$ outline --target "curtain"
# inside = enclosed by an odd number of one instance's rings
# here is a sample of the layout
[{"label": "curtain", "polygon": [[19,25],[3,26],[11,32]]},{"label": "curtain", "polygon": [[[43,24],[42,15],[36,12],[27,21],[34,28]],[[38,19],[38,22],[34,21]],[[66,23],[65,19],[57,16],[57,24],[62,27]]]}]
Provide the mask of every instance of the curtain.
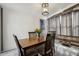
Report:
[{"label": "curtain", "polygon": [[61,18],[61,35],[66,35],[66,19],[67,19],[66,15],[63,15]]},{"label": "curtain", "polygon": [[66,28],[67,30],[67,34],[65,34],[71,36],[72,34],[72,13],[68,13],[67,16],[67,28]]},{"label": "curtain", "polygon": [[56,19],[56,26],[57,26],[56,28],[57,32],[56,30],[57,34],[60,34],[60,16],[57,16]]},{"label": "curtain", "polygon": [[75,11],[77,12],[73,12],[72,17],[72,24],[73,30],[72,28],[73,32],[73,36],[79,36],[79,11]]},{"label": "curtain", "polygon": [[55,18],[52,18],[48,20],[48,31],[55,31],[56,29],[56,22]]}]

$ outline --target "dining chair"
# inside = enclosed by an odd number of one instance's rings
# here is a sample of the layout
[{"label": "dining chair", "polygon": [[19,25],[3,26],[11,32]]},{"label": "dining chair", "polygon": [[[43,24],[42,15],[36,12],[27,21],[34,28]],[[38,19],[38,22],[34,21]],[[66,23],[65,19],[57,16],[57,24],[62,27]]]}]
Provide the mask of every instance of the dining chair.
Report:
[{"label": "dining chair", "polygon": [[19,51],[19,53],[22,57],[24,55],[20,45],[18,40],[17,36],[13,34],[14,39],[16,43],[16,44]]},{"label": "dining chair", "polygon": [[35,32],[28,32],[29,36],[29,39],[32,39],[35,38],[33,39],[37,38],[37,33]]},{"label": "dining chair", "polygon": [[56,31],[52,31],[51,33],[52,39],[52,46],[53,56],[55,53],[55,41],[56,35]]},{"label": "dining chair", "polygon": [[[55,34],[51,35],[52,34],[47,34],[46,38],[45,47],[43,49],[39,49],[39,54],[45,56],[52,56],[54,52],[53,50],[54,50],[54,42],[51,42],[55,40]],[[53,48],[52,47],[53,45]]]},{"label": "dining chair", "polygon": [[50,33],[52,37],[52,47],[55,53],[55,46],[54,48],[55,44],[54,46],[55,42],[56,34],[56,31],[49,31],[49,35]]},{"label": "dining chair", "polygon": [[24,53],[23,49],[22,49],[18,39],[16,35],[13,34],[13,36],[15,40],[17,47],[21,56],[37,56],[38,55],[38,51],[34,49],[30,50],[32,49],[30,48],[26,50],[26,55],[24,55]]}]

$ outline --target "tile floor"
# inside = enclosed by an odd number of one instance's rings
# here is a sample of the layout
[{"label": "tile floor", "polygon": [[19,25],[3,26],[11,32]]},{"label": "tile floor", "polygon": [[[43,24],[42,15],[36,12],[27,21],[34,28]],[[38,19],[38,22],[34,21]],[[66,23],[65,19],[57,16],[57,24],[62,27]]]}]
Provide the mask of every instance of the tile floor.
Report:
[{"label": "tile floor", "polygon": [[[2,53],[0,53],[0,56],[19,56],[18,50],[17,49],[13,49]],[[55,56],[64,56],[62,55],[57,52],[56,51]],[[39,56],[40,56],[40,55],[39,54]]]}]

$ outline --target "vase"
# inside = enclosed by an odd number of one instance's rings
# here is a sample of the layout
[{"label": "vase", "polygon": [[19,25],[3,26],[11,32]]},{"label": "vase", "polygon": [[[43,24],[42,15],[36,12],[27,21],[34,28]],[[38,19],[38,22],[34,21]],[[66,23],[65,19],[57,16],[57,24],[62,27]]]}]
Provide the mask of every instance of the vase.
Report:
[{"label": "vase", "polygon": [[40,37],[40,33],[38,33],[38,37]]}]

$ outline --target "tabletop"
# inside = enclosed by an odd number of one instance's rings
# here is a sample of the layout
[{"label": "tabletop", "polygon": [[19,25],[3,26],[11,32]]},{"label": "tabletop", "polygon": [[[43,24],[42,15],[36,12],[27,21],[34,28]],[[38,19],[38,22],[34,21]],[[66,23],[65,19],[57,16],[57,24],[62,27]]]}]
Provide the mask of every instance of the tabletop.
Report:
[{"label": "tabletop", "polygon": [[40,44],[45,42],[46,40],[43,38],[36,38],[28,39],[30,38],[27,38],[19,40],[19,42],[22,48],[26,48],[31,47],[31,46]]}]

